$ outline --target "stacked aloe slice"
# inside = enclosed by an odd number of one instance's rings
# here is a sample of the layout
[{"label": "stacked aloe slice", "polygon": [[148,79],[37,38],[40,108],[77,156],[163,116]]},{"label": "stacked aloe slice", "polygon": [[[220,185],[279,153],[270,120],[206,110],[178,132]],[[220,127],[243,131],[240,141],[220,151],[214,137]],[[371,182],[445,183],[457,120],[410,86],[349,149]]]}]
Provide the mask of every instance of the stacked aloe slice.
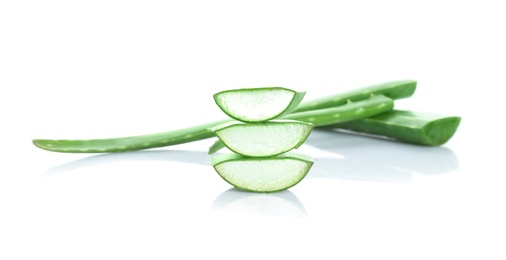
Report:
[{"label": "stacked aloe slice", "polygon": [[239,189],[256,192],[273,192],[287,189],[295,185],[303,179],[313,164],[312,159],[307,156],[289,151],[300,146],[307,139],[313,128],[313,123],[291,120],[276,120],[276,118],[289,114],[298,106],[306,92],[297,92],[289,89],[278,87],[270,88],[254,88],[223,91],[214,95],[214,99],[222,111],[235,120],[216,126],[211,129],[225,146],[234,153],[217,155],[212,160],[212,165],[221,177],[226,181]]}]

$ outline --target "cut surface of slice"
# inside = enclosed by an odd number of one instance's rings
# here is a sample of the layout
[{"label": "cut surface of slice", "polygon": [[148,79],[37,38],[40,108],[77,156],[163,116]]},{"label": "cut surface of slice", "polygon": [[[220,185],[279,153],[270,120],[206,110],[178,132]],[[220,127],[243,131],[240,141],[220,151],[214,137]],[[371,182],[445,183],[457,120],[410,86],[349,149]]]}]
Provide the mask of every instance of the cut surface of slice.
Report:
[{"label": "cut surface of slice", "polygon": [[296,91],[280,87],[267,87],[265,88],[247,88],[223,91],[215,94],[214,99],[216,103],[224,113],[234,119],[245,122],[260,122],[265,121],[288,114],[296,108],[300,103],[305,95],[305,92],[296,92]]},{"label": "cut surface of slice", "polygon": [[218,137],[224,144],[228,148],[232,151],[238,154],[251,157],[265,157],[278,155],[286,152],[298,147],[304,143],[313,129],[313,125],[310,123],[292,120],[274,120],[270,121],[257,123],[244,123],[236,121],[227,123],[217,126],[212,129]]},{"label": "cut surface of slice", "polygon": [[238,189],[255,192],[273,192],[285,190],[299,183],[306,175],[313,164],[312,158],[301,154],[293,153],[286,153],[278,156],[261,158],[247,157],[235,154],[224,154],[215,156],[212,160],[212,165],[220,176],[226,181]]}]

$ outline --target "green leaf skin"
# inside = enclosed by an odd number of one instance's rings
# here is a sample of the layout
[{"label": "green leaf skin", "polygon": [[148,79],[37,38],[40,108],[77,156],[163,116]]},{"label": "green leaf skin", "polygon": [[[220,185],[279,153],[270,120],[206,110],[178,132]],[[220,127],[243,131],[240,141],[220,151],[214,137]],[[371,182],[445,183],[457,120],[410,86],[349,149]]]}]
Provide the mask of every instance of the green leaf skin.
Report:
[{"label": "green leaf skin", "polygon": [[453,136],[457,129],[461,120],[461,117],[440,115],[418,112],[398,110],[394,110],[389,112],[382,114],[359,120],[346,122],[330,126],[332,127],[370,134],[388,137],[410,143],[432,146],[438,146],[444,144]]},{"label": "green leaf skin", "polygon": [[[246,157],[236,154],[226,154],[218,155],[212,158],[211,163],[216,171],[224,180],[238,189],[253,192],[260,192],[265,193],[282,191],[294,186],[302,180],[313,165],[313,160],[309,157],[305,155],[290,152],[278,156],[258,158],[259,157]],[[231,164],[237,164],[232,167]]]},{"label": "green leaf skin", "polygon": [[349,101],[356,101],[369,98],[371,95],[380,95],[380,94],[395,100],[405,98],[412,96],[416,89],[417,82],[413,80],[402,80],[398,81],[393,81],[360,88],[346,92],[328,96],[302,103],[297,108],[294,112],[300,112],[319,109],[340,106],[345,104]]}]

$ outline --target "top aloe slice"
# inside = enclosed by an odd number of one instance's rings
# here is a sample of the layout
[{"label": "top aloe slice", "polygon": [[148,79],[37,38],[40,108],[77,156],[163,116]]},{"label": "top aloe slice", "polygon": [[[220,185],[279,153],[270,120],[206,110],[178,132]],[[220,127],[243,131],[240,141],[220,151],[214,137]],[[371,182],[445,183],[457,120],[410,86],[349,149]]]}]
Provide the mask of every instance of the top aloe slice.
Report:
[{"label": "top aloe slice", "polygon": [[215,94],[213,98],[222,111],[232,118],[244,122],[259,122],[266,121],[288,114],[297,108],[305,95],[305,92],[300,92],[280,87],[268,87],[264,88],[246,88],[223,91]]}]

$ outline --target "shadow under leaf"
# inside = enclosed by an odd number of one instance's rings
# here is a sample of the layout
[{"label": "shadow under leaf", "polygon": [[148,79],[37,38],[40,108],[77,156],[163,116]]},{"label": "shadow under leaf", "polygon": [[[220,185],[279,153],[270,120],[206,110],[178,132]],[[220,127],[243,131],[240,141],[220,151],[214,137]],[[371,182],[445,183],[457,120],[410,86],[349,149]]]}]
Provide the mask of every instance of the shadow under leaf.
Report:
[{"label": "shadow under leaf", "polygon": [[56,166],[43,173],[42,176],[48,176],[64,172],[82,168],[117,162],[128,161],[164,161],[166,162],[170,161],[188,163],[202,165],[209,165],[209,159],[207,153],[199,151],[173,150],[152,150],[150,151],[139,151],[119,153],[112,153],[95,155]]},{"label": "shadow under leaf", "polygon": [[452,150],[445,147],[432,147],[408,144],[384,139],[341,132],[334,130],[318,129],[313,131],[305,144],[321,150],[339,155],[340,158],[318,158],[308,177],[319,177],[373,181],[404,182],[412,180],[412,174],[435,175],[443,174],[459,168],[459,160]]}]

